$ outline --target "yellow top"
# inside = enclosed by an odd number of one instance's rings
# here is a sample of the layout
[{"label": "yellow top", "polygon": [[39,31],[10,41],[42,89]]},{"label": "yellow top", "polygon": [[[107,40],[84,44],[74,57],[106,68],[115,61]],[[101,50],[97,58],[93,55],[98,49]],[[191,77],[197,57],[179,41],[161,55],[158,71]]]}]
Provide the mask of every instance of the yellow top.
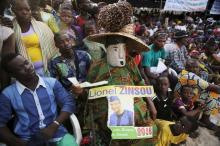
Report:
[{"label": "yellow top", "polygon": [[41,50],[40,45],[39,39],[36,33],[32,33],[34,34],[30,34],[23,36],[22,35],[22,40],[24,44],[24,45],[26,48],[27,53],[33,63],[37,62],[41,62],[43,61],[42,54]]},{"label": "yellow top", "polygon": [[171,133],[170,126],[168,125],[172,124],[176,124],[173,122],[167,121],[159,119],[158,118],[155,122],[158,128],[158,144],[157,142],[156,146],[170,146],[171,143],[176,144],[177,144],[185,140],[189,136],[186,134],[181,134],[178,136],[173,136],[172,131]]}]

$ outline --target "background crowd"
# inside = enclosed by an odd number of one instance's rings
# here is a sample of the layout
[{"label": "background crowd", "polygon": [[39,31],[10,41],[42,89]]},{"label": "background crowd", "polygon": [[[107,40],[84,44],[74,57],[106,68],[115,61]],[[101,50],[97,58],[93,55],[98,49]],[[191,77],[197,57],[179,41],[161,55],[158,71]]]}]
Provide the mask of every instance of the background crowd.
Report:
[{"label": "background crowd", "polygon": [[[85,0],[80,1],[62,0],[0,0],[0,7],[0,91],[2,92],[0,96],[0,129],[5,132],[0,132],[0,141],[13,146],[17,145],[22,146],[28,144],[32,146],[34,144],[23,142],[30,140],[29,138],[38,131],[35,120],[42,122],[40,128],[45,135],[49,139],[53,138],[56,145],[61,146],[78,145],[75,143],[70,143],[75,140],[70,134],[66,134],[69,126],[68,123],[64,123],[70,114],[74,112],[79,120],[81,128],[85,129],[85,137],[82,141],[82,145],[89,145],[92,140],[88,139],[88,128],[84,121],[84,110],[88,110],[86,106],[87,98],[86,91],[79,86],[74,85],[67,79],[71,77],[76,77],[79,82],[89,81],[94,82],[105,78],[101,73],[106,74],[103,59],[108,58],[107,47],[113,42],[118,42],[115,39],[107,40],[106,44],[88,39],[89,35],[100,34],[108,31],[108,29],[117,30],[117,24],[103,28],[102,20],[106,16],[98,15],[107,5],[105,2],[95,3]],[[153,106],[148,103],[150,108],[151,117],[158,127],[159,133],[157,139],[157,146],[166,146],[172,144],[178,144],[185,141],[188,134],[193,138],[198,135],[195,131],[199,124],[214,131],[216,135],[220,138],[220,128],[217,124],[210,121],[210,115],[218,114],[220,103],[220,21],[210,16],[202,16],[194,14],[185,14],[173,16],[158,14],[154,15],[142,13],[140,14],[132,14],[131,20],[130,32],[145,43],[148,47],[150,51],[136,51],[140,48],[133,48],[125,54],[131,57],[128,62],[131,68],[130,75],[135,76],[140,74],[140,78],[144,81],[143,85],[150,85],[154,87],[155,92],[155,96],[151,99],[154,104]],[[9,129],[15,128],[10,124],[12,116],[16,111],[21,118],[15,122],[17,124],[14,131],[15,134],[24,141],[20,141],[13,137]],[[98,144],[103,146],[107,144],[101,140],[96,140]],[[123,83],[123,77],[114,81],[118,84]],[[33,94],[33,100],[27,99],[28,95]],[[62,105],[60,109],[55,108],[57,104]],[[34,130],[23,129],[22,126],[30,128]],[[133,9],[129,4],[126,10]],[[45,93],[48,95],[50,100],[46,100]],[[21,99],[12,99],[22,95]],[[101,109],[104,105],[96,104]],[[67,129],[59,125],[63,123]],[[104,133],[99,133],[98,139]],[[25,108],[28,114],[23,113]],[[58,117],[57,110],[61,113]],[[15,86],[9,85],[15,82]],[[54,124],[48,125],[55,120]],[[153,113],[152,107],[156,109]],[[60,137],[64,137],[63,140],[59,139]],[[120,70],[117,74],[122,74]],[[31,108],[36,105],[36,109]],[[19,90],[15,91],[16,86]],[[154,119],[163,119],[159,121]],[[99,139],[105,139],[104,136]],[[30,93],[26,89],[30,89]]]}]

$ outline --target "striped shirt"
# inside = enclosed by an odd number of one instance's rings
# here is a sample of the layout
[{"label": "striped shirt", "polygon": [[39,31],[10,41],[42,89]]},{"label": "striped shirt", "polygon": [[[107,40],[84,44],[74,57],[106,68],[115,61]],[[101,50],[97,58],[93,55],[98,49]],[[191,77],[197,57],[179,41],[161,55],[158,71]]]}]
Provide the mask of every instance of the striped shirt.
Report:
[{"label": "striped shirt", "polygon": [[[37,86],[34,91],[29,89],[17,81],[5,89],[0,96],[0,127],[4,127],[11,118],[14,110],[15,118],[16,116],[15,122],[14,133],[20,138],[24,140],[28,140],[35,134],[40,131],[40,129],[44,128],[50,125],[56,119],[57,115],[57,105],[61,105],[61,111],[69,112],[70,113],[74,112],[75,108],[75,103],[73,99],[70,95],[56,79],[52,78],[43,78],[39,77],[39,81]],[[55,134],[51,140],[54,141],[59,141],[68,131],[62,126],[60,126]]]}]

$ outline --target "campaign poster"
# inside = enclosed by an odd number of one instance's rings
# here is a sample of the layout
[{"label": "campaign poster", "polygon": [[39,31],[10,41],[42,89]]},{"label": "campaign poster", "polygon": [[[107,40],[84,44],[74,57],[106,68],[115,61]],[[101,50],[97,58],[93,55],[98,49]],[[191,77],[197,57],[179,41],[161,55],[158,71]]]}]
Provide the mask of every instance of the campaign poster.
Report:
[{"label": "campaign poster", "polygon": [[112,132],[112,139],[135,139],[152,138],[153,136],[153,127],[137,127],[135,126],[135,122],[134,101],[134,97],[153,97],[155,96],[154,91],[152,86],[120,86],[116,85],[118,86],[105,86],[101,87],[93,88],[89,90],[89,98],[90,100],[94,100],[98,98],[107,98],[108,102],[108,120],[106,124]]}]

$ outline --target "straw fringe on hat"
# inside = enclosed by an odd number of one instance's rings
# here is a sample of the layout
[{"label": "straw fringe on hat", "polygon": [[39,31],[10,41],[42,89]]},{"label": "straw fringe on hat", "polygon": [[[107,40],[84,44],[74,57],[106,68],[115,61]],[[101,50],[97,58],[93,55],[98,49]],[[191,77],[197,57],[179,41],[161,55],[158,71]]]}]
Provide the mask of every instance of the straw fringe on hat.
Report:
[{"label": "straw fringe on hat", "polygon": [[140,39],[134,36],[133,33],[134,31],[130,28],[134,26],[132,24],[128,24],[130,25],[127,25],[118,32],[110,32],[97,34],[91,35],[85,38],[85,40],[92,41],[100,43],[105,44],[107,38],[110,37],[122,37],[126,38],[124,43],[126,44],[127,49],[131,50],[130,51],[135,49],[137,53],[138,52],[148,51],[149,47]]}]

